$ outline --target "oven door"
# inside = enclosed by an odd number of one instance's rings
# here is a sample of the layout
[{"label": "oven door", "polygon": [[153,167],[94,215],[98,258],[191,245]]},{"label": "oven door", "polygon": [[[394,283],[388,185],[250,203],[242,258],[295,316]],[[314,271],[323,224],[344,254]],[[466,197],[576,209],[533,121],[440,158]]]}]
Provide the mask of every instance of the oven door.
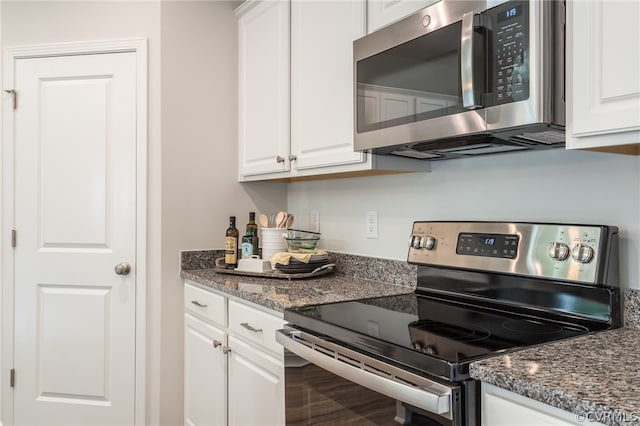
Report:
[{"label": "oven door", "polygon": [[364,424],[375,425],[404,424],[427,425],[460,425],[460,387],[454,384],[445,385],[385,363],[345,347],[293,328],[277,330],[276,340],[285,347],[285,391],[286,421],[287,425],[332,424]]},{"label": "oven door", "polygon": [[396,145],[482,133],[486,131],[483,95],[485,91],[486,50],[486,34],[481,22],[481,13],[486,7],[486,1],[447,2],[441,1],[404,19],[354,41],[355,117],[355,149],[373,149]]}]

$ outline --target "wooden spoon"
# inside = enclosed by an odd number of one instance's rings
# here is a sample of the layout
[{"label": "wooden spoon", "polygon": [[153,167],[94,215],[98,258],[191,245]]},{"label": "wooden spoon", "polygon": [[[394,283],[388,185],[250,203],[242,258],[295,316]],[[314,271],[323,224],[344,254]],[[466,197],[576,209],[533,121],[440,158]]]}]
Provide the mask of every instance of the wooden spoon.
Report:
[{"label": "wooden spoon", "polygon": [[284,220],[286,220],[285,212],[281,211],[279,212],[278,212],[275,218],[275,227],[278,228],[282,228],[282,226],[284,222]]},{"label": "wooden spoon", "polygon": [[269,226],[269,221],[268,217],[264,214],[260,214],[259,219],[259,224],[264,228],[268,228]]},{"label": "wooden spoon", "polygon": [[289,214],[286,221],[285,228],[289,229],[290,228],[292,227],[294,219],[294,216],[291,214]]}]

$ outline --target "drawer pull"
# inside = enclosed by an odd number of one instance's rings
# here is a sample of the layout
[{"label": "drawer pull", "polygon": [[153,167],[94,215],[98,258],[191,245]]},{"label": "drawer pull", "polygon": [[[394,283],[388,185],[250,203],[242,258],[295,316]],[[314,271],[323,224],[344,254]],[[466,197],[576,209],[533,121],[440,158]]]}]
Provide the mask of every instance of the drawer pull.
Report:
[{"label": "drawer pull", "polygon": [[191,303],[197,306],[202,308],[206,308],[208,306],[207,304],[203,304],[199,302],[196,300],[192,300]]},{"label": "drawer pull", "polygon": [[228,346],[223,346],[222,350],[224,354],[226,354],[230,352],[231,352],[231,348]]},{"label": "drawer pull", "polygon": [[240,324],[241,326],[250,331],[258,333],[264,331],[260,328],[255,328],[246,322]]},{"label": "drawer pull", "polygon": [[222,345],[222,342],[217,340],[214,340],[213,343],[213,347],[216,348]]}]

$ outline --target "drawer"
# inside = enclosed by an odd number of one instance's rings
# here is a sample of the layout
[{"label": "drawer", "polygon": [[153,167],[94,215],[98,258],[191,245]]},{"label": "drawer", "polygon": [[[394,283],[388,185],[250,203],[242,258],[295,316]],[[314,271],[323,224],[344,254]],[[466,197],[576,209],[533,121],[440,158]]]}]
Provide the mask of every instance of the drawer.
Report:
[{"label": "drawer", "polygon": [[276,330],[281,329],[286,322],[281,318],[258,309],[230,300],[229,303],[229,323],[228,328],[235,334],[243,337],[250,342],[258,344],[275,353],[279,354],[283,354],[283,347],[275,341],[275,334]]},{"label": "drawer", "polygon": [[226,311],[225,310],[225,298],[222,296],[200,288],[187,284],[186,283],[184,297],[185,309],[189,312],[197,314],[218,324],[225,326]]}]

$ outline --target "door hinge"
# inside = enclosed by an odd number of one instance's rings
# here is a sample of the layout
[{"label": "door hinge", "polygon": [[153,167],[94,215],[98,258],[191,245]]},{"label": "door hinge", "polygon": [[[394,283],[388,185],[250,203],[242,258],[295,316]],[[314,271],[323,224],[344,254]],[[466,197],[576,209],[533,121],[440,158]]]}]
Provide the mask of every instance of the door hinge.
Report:
[{"label": "door hinge", "polygon": [[16,247],[17,241],[17,231],[14,229],[12,229],[11,232],[11,245],[14,249]]},{"label": "door hinge", "polygon": [[15,369],[11,369],[10,374],[10,387],[14,387],[15,385]]},{"label": "door hinge", "polygon": [[7,93],[12,95],[13,105],[13,110],[15,111],[17,108],[17,93],[15,90],[11,89],[7,90],[3,90]]}]

